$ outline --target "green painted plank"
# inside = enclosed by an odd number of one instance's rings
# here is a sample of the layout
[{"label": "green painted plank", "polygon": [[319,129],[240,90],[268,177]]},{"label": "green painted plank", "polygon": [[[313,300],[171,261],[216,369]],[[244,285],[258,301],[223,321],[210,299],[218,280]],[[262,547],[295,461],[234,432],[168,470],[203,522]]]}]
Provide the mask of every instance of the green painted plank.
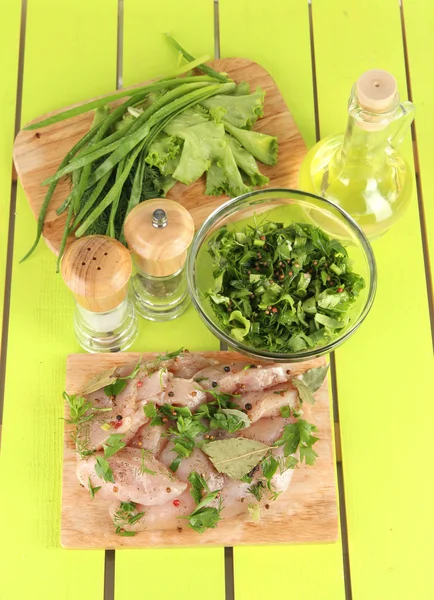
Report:
[{"label": "green painted plank", "polygon": [[[307,3],[292,0],[284,3],[277,0],[271,0],[265,3],[260,0],[220,0],[220,40],[222,56],[241,56],[257,61],[273,75],[308,145],[313,145],[315,136],[308,7]],[[338,600],[344,597],[344,590],[341,542],[335,544],[261,547],[257,548],[237,548],[234,552],[236,600],[251,600],[280,597],[284,591],[285,598],[296,600],[308,597],[314,588],[316,598],[323,600]]]},{"label": "green painted plank", "polygon": [[307,2],[272,0],[265,2],[242,0],[219,0],[221,57],[241,56],[258,62],[273,76],[308,147],[315,143],[314,98],[312,83],[311,56],[308,11]]},{"label": "green painted plank", "polygon": [[[63,431],[61,391],[64,387],[66,354],[78,350],[72,327],[73,302],[60,277],[55,275],[55,258],[43,243],[31,259],[19,266],[18,261],[29,247],[35,232],[35,222],[21,188],[18,192],[4,416],[1,456],[1,480],[8,483],[0,495],[0,509],[3,515],[14,513],[3,524],[0,557],[3,573],[0,596],[4,600],[31,598],[35,600],[62,600],[76,598],[95,600],[103,595],[104,552],[65,551],[60,546],[60,508]],[[113,89],[115,85],[117,0],[65,0],[61,6],[49,0],[28,0],[22,122],[39,114]]]},{"label": "green painted plank", "polygon": [[416,120],[417,142],[422,191],[423,197],[427,239],[432,268],[434,264],[434,204],[432,200],[434,193],[434,172],[432,168],[432,163],[434,155],[433,147],[434,133],[434,116],[432,108],[432,99],[434,95],[434,81],[427,71],[427,65],[431,65],[434,59],[434,48],[433,44],[434,28],[434,4],[429,0],[405,0],[404,7],[404,15],[409,66],[411,81],[412,97],[416,107]]},{"label": "green painted plank", "polygon": [[[370,316],[353,338],[336,352],[337,378],[353,599],[358,600],[434,598],[434,583],[431,574],[434,551],[434,525],[431,502],[434,492],[434,480],[430,466],[434,458],[430,424],[434,417],[432,379],[432,359],[426,290],[416,194],[414,194],[411,206],[403,219],[390,231],[373,245],[378,264],[379,282],[377,297]],[[321,136],[344,129],[346,122],[346,105],[352,84],[364,70],[376,67],[389,70],[396,76],[403,100],[407,95],[399,7],[395,0],[377,1],[339,0],[329,3],[313,1],[313,13]],[[411,404],[417,399],[422,416],[412,425]],[[404,152],[412,165],[411,140],[407,139]],[[409,449],[417,447],[417,456]]]},{"label": "green painted plank", "polygon": [[[184,47],[197,57],[208,53],[212,58],[214,44],[213,21],[213,2],[197,3],[193,0],[165,0],[152,4],[144,3],[140,0],[126,0],[124,13],[123,52],[123,84],[129,85],[170,72],[177,66],[178,55],[167,43],[163,33],[169,30]],[[209,600],[221,600],[224,596],[224,561],[223,550],[219,548],[200,548],[196,549],[148,549],[116,552],[116,567],[115,584],[116,600],[128,600],[132,598],[155,598],[167,600],[176,596],[180,600],[193,597],[190,588],[180,585],[194,565],[196,590],[205,590]],[[141,322],[139,337],[132,349],[155,351],[173,350],[183,346],[191,350],[211,350],[220,348],[218,342],[201,322],[191,306],[185,315],[172,322],[162,323]],[[148,574],[143,586],[143,573]]]},{"label": "green painted plank", "polygon": [[19,51],[21,0],[12,0],[8,5],[8,10],[4,10],[0,24],[0,56],[8,58],[2,66],[2,83],[0,87],[0,105],[2,109],[2,117],[0,121],[0,340],[2,333],[2,323],[6,261],[8,237],[9,205],[10,201],[12,168],[12,149],[14,134],[16,99]]},{"label": "green painted plank", "polygon": [[208,54],[212,60],[214,54],[214,28],[213,5],[212,1],[198,3],[193,0],[185,0],[181,2],[174,0],[163,0],[153,3],[146,3],[139,0],[125,0],[123,40],[123,84],[126,86],[173,72],[178,67],[178,54],[167,41],[164,34],[171,33],[180,44],[196,58]]}]

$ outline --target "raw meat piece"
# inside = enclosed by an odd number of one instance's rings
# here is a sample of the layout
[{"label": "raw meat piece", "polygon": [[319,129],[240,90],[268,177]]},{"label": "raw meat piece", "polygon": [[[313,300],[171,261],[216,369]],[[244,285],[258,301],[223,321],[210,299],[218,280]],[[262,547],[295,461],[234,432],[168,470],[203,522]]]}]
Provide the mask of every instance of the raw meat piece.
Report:
[{"label": "raw meat piece", "polygon": [[207,393],[201,388],[200,384],[196,383],[193,379],[187,379],[174,377],[172,373],[169,373],[167,387],[161,398],[159,404],[163,403],[172,404],[180,406],[186,406],[192,410],[197,406],[207,400]]},{"label": "raw meat piece", "polygon": [[157,458],[169,440],[165,435],[167,431],[168,427],[165,425],[150,426],[148,422],[140,428],[131,440],[128,445],[135,448],[148,450],[152,452]]},{"label": "raw meat piece", "polygon": [[229,373],[220,380],[218,388],[220,392],[228,394],[237,394],[252,391],[262,391],[270,387],[289,381],[291,377],[290,365],[286,364],[280,365],[272,365],[259,368],[254,368],[244,369],[236,373]]},{"label": "raw meat piece", "polygon": [[123,440],[126,444],[132,439],[138,429],[148,421],[143,410],[143,403],[137,402],[137,398],[133,395],[127,396],[108,397],[102,389],[87,396],[86,399],[90,401],[95,408],[111,408],[111,410],[99,413],[95,418],[81,426],[77,435],[79,442],[85,443],[88,448],[92,450],[99,450],[112,434],[123,434]]},{"label": "raw meat piece", "polygon": [[[181,481],[188,482],[188,477],[191,472],[195,471],[204,477],[209,487],[210,491],[214,491],[222,488],[224,481],[224,476],[217,471],[204,453],[196,447],[190,456],[182,460],[175,474]],[[177,455],[173,450],[173,444],[169,443],[161,454],[160,459],[165,466],[169,467]]]},{"label": "raw meat piece", "polygon": [[[195,503],[189,491],[185,490],[178,498],[179,504],[171,501],[159,506],[145,506],[138,503],[136,507],[136,513],[143,512],[146,514],[133,525],[125,524],[123,528],[127,531],[131,531],[138,532],[146,530],[167,530],[188,527],[187,521],[181,518],[189,515],[195,508]],[[115,503],[110,506],[109,512],[112,519],[115,513],[119,508],[119,503]]]},{"label": "raw meat piece", "polygon": [[96,454],[84,460],[79,461],[77,465],[77,475],[80,483],[87,488],[89,476],[93,487],[102,486],[98,493],[98,498],[128,502],[132,501],[146,506],[159,505],[176,498],[182,494],[188,486],[180,481],[158,461],[150,453],[146,453],[143,462],[144,466],[153,474],[146,472],[141,473],[140,469],[142,465],[142,452],[138,449],[126,447],[108,459],[109,464],[112,470],[115,483],[107,482],[96,474],[95,468],[96,464]]},{"label": "raw meat piece", "polygon": [[168,362],[167,367],[176,377],[187,379],[193,378],[196,373],[202,369],[215,364],[219,364],[215,360],[206,358],[200,355],[186,351],[185,350],[182,354]]},{"label": "raw meat piece", "polygon": [[264,391],[259,391],[249,392],[242,394],[241,398],[234,398],[233,402],[239,405],[241,409],[246,409],[249,420],[253,423],[263,418],[274,416],[280,416],[280,408],[284,406],[289,406],[293,409],[299,407],[298,398],[298,392],[289,382],[268,389]]}]

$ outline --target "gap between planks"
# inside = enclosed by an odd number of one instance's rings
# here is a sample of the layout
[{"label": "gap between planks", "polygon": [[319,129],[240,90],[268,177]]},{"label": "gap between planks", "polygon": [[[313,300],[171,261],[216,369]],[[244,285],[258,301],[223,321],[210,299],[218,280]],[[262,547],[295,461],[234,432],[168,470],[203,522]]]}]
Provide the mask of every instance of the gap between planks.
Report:
[{"label": "gap between planks", "polygon": [[[5,276],[4,299],[2,321],[2,328],[0,344],[0,424],[2,423],[5,389],[8,335],[9,329],[10,306],[14,241],[17,190],[16,173],[14,178],[15,169],[12,169],[11,176],[10,207],[8,221],[8,234]],[[20,128],[21,121],[24,59],[26,26],[27,14],[27,0],[21,0],[20,31],[19,53],[17,79],[17,88],[15,110],[15,116],[14,135],[16,136]]]},{"label": "gap between planks", "polygon": [[[432,274],[430,260],[428,244],[428,235],[426,225],[424,202],[422,187],[417,136],[417,127],[414,120],[411,125],[412,141],[412,145],[418,205],[419,220],[424,261],[425,274],[428,304],[431,329],[432,344],[434,350],[434,298]],[[404,1],[400,0],[399,4],[401,28],[407,89],[408,97],[411,102],[413,101],[410,70],[406,34],[405,22]]]},{"label": "gap between planks", "polygon": [[[345,596],[347,600],[352,600],[352,591],[349,550],[348,534],[346,512],[344,477],[342,461],[342,453],[339,420],[338,396],[336,370],[336,359],[333,351],[330,355],[330,372],[334,422],[335,442],[335,453],[338,495],[339,499],[339,512],[341,533],[342,553],[342,559],[344,578]],[[317,143],[320,139],[320,125],[315,51],[314,34],[313,9],[313,0],[308,0],[309,32],[310,37],[311,53],[312,86],[313,92],[315,127],[315,136]]]}]

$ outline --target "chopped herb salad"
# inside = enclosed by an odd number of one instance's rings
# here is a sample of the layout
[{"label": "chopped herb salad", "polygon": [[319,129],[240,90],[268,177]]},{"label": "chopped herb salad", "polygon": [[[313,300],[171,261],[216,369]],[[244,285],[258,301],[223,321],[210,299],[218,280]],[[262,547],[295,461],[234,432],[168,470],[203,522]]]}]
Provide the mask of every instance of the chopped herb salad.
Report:
[{"label": "chopped herb salad", "polygon": [[272,352],[293,353],[315,348],[333,339],[350,321],[350,311],[365,283],[363,278],[352,270],[347,251],[339,240],[331,238],[318,227],[304,223],[292,223],[288,225],[277,222],[266,221],[259,224],[249,225],[240,230],[231,230],[224,226],[214,234],[208,243],[208,251],[213,260],[214,287],[207,292],[211,305],[220,324],[232,338],[258,349],[264,349]]}]

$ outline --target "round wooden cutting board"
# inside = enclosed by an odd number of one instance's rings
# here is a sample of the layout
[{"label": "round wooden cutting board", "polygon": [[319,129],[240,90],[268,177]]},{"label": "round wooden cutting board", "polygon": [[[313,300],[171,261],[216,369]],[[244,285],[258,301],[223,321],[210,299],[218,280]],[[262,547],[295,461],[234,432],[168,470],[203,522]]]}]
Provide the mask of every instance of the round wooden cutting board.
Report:
[{"label": "round wooden cutting board", "polygon": [[[225,72],[237,82],[245,81],[250,84],[252,91],[259,86],[266,92],[264,116],[256,123],[255,130],[278,137],[279,146],[279,160],[277,165],[271,167],[260,164],[260,169],[270,180],[268,187],[296,188],[299,168],[306,153],[306,147],[292,116],[276,84],[268,72],[255,62],[241,58],[229,58],[212,61],[209,65],[219,72]],[[84,114],[38,130],[27,131],[21,130],[16,138],[13,155],[16,169],[34,215],[37,219],[47,188],[40,183],[56,171],[62,159],[71,148],[89,129],[93,118],[93,110]],[[227,200],[227,196],[213,197],[204,195],[205,182],[203,177],[188,187],[178,182],[170,191],[167,197],[180,202],[192,214],[196,227],[200,226],[206,217],[216,208]],[[53,252],[58,252],[67,214],[58,216],[55,211],[62,203],[70,191],[70,180],[65,178],[59,182],[53,197],[46,218],[43,234],[48,245]],[[45,118],[60,111],[55,111],[37,119]]]}]

